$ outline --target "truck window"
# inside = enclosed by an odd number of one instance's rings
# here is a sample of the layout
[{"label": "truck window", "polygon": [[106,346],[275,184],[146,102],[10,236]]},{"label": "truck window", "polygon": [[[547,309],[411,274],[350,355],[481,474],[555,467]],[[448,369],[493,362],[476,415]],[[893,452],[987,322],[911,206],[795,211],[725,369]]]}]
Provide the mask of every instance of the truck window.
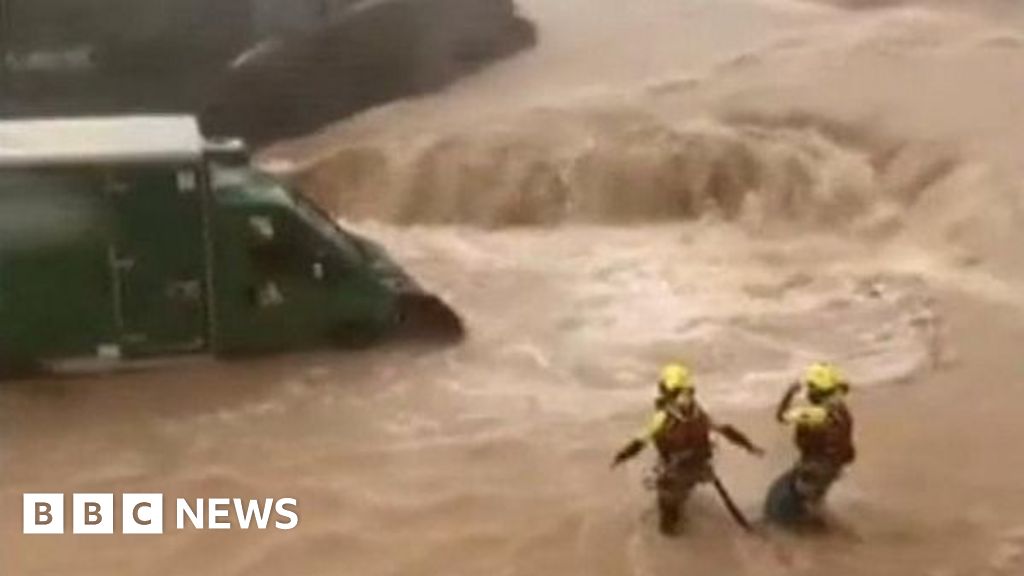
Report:
[{"label": "truck window", "polygon": [[258,203],[268,203],[287,206],[292,209],[302,223],[314,233],[325,245],[322,249],[330,248],[337,258],[342,259],[347,265],[354,266],[362,264],[366,259],[358,243],[347,233],[324,211],[301,195],[293,192],[273,176],[247,167],[242,168],[215,163],[210,164],[214,191],[228,191],[249,198]]},{"label": "truck window", "polygon": [[357,243],[353,241],[327,213],[307,199],[297,194],[293,194],[295,205],[302,219],[314,229],[321,238],[328,242],[331,246],[348,265],[360,265],[365,259]]},{"label": "truck window", "polygon": [[307,276],[314,265],[319,261],[321,252],[312,236],[300,223],[293,221],[290,213],[275,212],[252,214],[247,217],[248,247],[258,271],[263,277],[300,276]]}]

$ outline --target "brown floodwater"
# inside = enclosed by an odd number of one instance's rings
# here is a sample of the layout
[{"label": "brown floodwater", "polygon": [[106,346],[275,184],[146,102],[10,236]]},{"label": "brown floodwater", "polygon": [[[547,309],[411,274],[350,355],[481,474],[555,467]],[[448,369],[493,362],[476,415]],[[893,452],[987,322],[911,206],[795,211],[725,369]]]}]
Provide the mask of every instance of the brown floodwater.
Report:
[{"label": "brown floodwater", "polygon": [[[1014,443],[1024,432],[1024,295],[1020,228],[1024,220],[1024,105],[1024,29],[1015,3],[744,0],[521,0],[540,27],[540,46],[437,94],[385,107],[265,152],[260,160],[285,172],[349,224],[382,241],[403,265],[461,310],[472,334],[462,345],[438,349],[397,345],[361,352],[318,352],[242,362],[195,360],[120,374],[51,378],[0,385],[0,575],[513,575],[582,574],[602,576],[669,574],[1007,576],[1024,573],[1024,453]],[[757,518],[767,485],[794,457],[789,436],[772,422],[771,405],[807,362],[826,358],[842,365],[852,381],[860,459],[829,497],[834,531],[807,539],[769,531],[752,538],[736,528],[709,489],[696,494],[681,538],[658,535],[651,495],[644,487],[648,458],[611,472],[608,459],[647,417],[658,367],[673,358],[692,363],[707,409],[744,429],[769,450],[760,460],[721,446],[717,468],[742,508]],[[169,531],[161,536],[22,536],[21,495],[26,492],[162,492],[169,498],[297,498],[301,520],[295,530]]]}]

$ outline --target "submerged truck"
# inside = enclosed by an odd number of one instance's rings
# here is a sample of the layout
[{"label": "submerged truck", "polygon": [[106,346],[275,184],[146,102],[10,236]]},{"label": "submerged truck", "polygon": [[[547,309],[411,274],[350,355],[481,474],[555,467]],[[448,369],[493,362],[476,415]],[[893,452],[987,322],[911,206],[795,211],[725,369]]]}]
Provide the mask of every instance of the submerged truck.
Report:
[{"label": "submerged truck", "polygon": [[133,117],[0,121],[0,375],[10,375],[65,360],[96,358],[110,362],[170,355],[205,353],[228,357],[337,345],[365,345],[391,335],[407,334],[451,341],[463,337],[462,321],[441,299],[429,293],[399,267],[379,245],[340,226],[321,209],[268,174],[251,166],[240,146],[204,140],[193,116],[147,116]]}]

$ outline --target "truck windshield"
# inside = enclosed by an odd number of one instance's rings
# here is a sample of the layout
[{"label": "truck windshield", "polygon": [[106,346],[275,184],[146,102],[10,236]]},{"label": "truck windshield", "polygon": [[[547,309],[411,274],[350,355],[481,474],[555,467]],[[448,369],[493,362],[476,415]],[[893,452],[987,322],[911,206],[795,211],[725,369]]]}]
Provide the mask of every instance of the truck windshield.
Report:
[{"label": "truck windshield", "polygon": [[346,261],[357,264],[365,261],[365,256],[357,243],[321,208],[309,200],[297,193],[290,193],[298,213],[303,220],[314,228],[319,236],[327,240],[335,247],[340,250]]}]

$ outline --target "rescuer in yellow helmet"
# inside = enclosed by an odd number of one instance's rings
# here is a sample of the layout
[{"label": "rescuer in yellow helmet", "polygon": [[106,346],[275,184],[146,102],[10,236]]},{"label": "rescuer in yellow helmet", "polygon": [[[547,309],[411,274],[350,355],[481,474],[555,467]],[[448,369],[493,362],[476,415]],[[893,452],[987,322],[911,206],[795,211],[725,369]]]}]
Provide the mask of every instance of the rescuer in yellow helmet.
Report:
[{"label": "rescuer in yellow helmet", "polygon": [[[794,438],[800,453],[799,460],[792,470],[796,491],[808,507],[813,510],[822,500],[831,486],[839,477],[845,467],[854,461],[856,455],[853,439],[853,417],[846,404],[845,398],[849,391],[849,385],[834,365],[820,362],[810,365],[800,380],[789,387],[777,408],[776,417],[780,423],[792,425],[795,429]],[[792,406],[796,397],[803,390],[806,403],[799,406]]]},{"label": "rescuer in yellow helmet", "polygon": [[[697,484],[717,480],[711,467],[712,455],[711,432],[716,432],[731,442],[758,456],[763,455],[763,450],[752,443],[747,437],[732,426],[715,423],[696,400],[695,388],[689,368],[674,362],[664,367],[658,385],[658,395],[655,401],[655,411],[647,427],[616,454],[612,466],[616,466],[638,455],[649,442],[653,442],[659,454],[659,463],[656,469],[656,488],[661,532],[668,534],[675,533],[683,506],[690,492]],[[734,510],[732,503],[727,500],[730,511]],[[718,482],[716,488],[723,490]]]}]

